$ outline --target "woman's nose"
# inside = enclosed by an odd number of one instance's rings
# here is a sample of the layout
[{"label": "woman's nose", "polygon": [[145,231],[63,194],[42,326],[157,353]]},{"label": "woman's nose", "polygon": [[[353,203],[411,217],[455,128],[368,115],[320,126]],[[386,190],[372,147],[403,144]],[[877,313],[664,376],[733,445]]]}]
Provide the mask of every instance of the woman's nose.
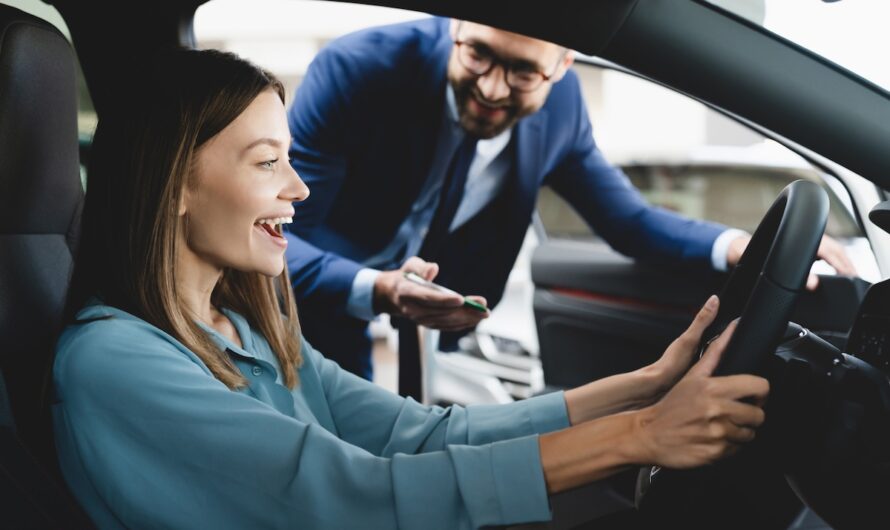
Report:
[{"label": "woman's nose", "polygon": [[291,202],[305,200],[310,194],[309,189],[292,166],[288,163],[287,176],[287,184],[280,195]]}]

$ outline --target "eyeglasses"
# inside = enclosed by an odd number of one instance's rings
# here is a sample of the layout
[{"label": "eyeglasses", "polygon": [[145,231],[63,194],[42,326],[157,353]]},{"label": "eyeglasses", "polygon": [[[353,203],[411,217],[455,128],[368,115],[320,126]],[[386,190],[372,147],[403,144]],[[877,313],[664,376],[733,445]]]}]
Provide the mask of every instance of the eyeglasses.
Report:
[{"label": "eyeglasses", "polygon": [[500,65],[504,68],[506,84],[512,89],[522,92],[531,92],[537,90],[545,81],[549,81],[556,73],[568,50],[563,52],[550,74],[546,74],[534,65],[524,61],[509,61],[500,58],[484,45],[465,41],[459,40],[460,30],[463,22],[459,22],[456,33],[458,37],[454,41],[457,51],[458,60],[462,66],[475,76],[483,76],[490,72],[496,65]]}]

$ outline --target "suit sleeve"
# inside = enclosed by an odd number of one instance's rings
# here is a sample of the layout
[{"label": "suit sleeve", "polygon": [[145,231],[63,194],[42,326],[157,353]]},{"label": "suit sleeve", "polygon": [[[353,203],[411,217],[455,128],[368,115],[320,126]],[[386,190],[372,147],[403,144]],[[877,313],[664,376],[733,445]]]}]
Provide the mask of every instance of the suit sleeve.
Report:
[{"label": "suit sleeve", "polygon": [[[357,81],[347,77],[349,68],[336,50],[326,49],[319,54],[310,66],[287,115],[292,141],[290,149],[291,164],[310,190],[310,196],[303,203],[295,203],[294,223],[288,227],[286,257],[290,276],[295,292],[300,299],[323,298],[333,310],[345,313],[347,300],[353,280],[361,268],[360,264],[336,254],[319,248],[306,240],[307,235],[322,227],[347,175],[348,155],[355,130],[361,127],[351,127],[350,122],[360,118],[351,110],[359,106],[355,96],[362,91]],[[351,92],[348,97],[342,86],[343,81],[349,83]]]},{"label": "suit sleeve", "polygon": [[570,126],[577,134],[564,159],[545,181],[573,207],[597,233],[619,252],[632,257],[661,262],[709,266],[712,246],[715,240],[727,227],[714,223],[694,220],[647,203],[633,186],[625,174],[607,161],[595,143],[591,126],[580,91],[576,91],[576,112],[564,119],[573,121]]},{"label": "suit sleeve", "polygon": [[475,446],[451,445],[428,453],[379,456],[346,441],[318,425],[287,416],[249,396],[226,388],[188,355],[148,327],[136,328],[110,320],[91,324],[60,349],[54,374],[59,403],[55,408],[60,460],[72,490],[99,526],[141,528],[191,528],[198,521],[206,528],[390,528],[457,529],[545,520],[550,518],[537,437],[532,435]]}]

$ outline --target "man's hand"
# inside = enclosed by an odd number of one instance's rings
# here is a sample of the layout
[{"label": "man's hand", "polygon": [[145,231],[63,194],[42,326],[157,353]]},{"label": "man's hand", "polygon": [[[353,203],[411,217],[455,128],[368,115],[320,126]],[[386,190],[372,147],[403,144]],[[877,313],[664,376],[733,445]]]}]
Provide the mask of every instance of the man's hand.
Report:
[{"label": "man's hand", "polygon": [[[378,312],[385,312],[412,320],[423,326],[444,331],[458,331],[475,327],[483,319],[489,316],[490,312],[483,313],[463,306],[463,297],[456,293],[442,292],[410,282],[404,278],[404,272],[412,272],[431,282],[436,277],[439,269],[437,264],[428,262],[413,256],[398,270],[381,272],[377,277],[374,287],[374,309]],[[479,296],[466,297],[486,306],[486,300]]]},{"label": "man's hand", "polygon": [[[817,252],[817,258],[822,259],[835,269],[839,275],[848,276],[857,276],[858,274],[854,266],[848,257],[842,245],[832,238],[824,234]],[[730,243],[727,254],[727,265],[734,266],[738,263],[752,237],[745,235],[735,239]],[[811,291],[818,287],[818,276],[814,274],[809,274],[807,281],[806,288]]]}]

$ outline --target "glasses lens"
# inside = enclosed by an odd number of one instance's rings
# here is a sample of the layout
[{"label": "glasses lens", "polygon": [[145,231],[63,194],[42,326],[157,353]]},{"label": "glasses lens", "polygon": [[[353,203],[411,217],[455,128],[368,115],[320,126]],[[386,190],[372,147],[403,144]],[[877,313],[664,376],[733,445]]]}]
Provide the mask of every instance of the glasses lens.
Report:
[{"label": "glasses lens", "polygon": [[512,68],[508,71],[507,80],[508,85],[517,90],[522,91],[531,91],[536,89],[541,83],[543,79],[539,72],[525,69],[514,69]]},{"label": "glasses lens", "polygon": [[463,66],[473,73],[479,75],[485,74],[491,68],[492,62],[492,58],[471,44],[464,43],[459,46],[458,55]]}]

